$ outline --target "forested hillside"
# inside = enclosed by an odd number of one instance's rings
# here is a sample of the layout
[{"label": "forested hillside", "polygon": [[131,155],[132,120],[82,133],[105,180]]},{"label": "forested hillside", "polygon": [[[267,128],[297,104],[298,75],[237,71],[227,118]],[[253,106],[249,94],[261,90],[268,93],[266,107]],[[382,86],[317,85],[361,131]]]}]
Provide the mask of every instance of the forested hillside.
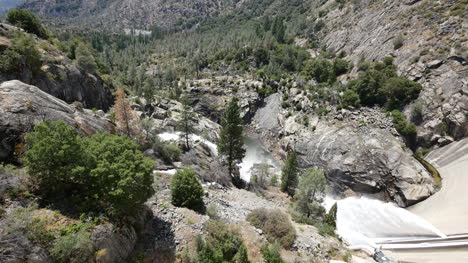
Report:
[{"label": "forested hillside", "polygon": [[[439,171],[423,158],[431,151],[468,136],[468,0],[390,0],[155,0],[49,0],[27,0],[8,13],[0,29],[0,152],[0,174],[0,241],[7,249],[0,249],[0,260],[34,260],[41,262],[179,262],[187,263],[258,262],[373,262],[367,254],[348,250],[346,240],[337,237],[339,208],[333,200],[350,199],[361,205],[369,196],[382,207],[404,216],[406,208],[428,199],[444,186]],[[379,248],[376,242],[371,247],[375,257]],[[394,238],[392,230],[384,233]]]}]

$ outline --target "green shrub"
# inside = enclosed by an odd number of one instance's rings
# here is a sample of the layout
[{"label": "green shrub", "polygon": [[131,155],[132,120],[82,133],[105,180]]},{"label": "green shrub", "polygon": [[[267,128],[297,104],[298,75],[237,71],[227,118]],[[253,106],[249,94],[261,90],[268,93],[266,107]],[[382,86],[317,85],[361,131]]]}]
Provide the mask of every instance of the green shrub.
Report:
[{"label": "green shrub", "polygon": [[210,219],[217,220],[219,219],[219,216],[217,208],[215,204],[213,203],[211,203],[207,206],[206,213],[210,218]]},{"label": "green shrub", "polygon": [[164,162],[169,164],[176,161],[180,160],[181,151],[180,147],[176,144],[175,143],[163,142],[156,136],[153,136],[150,141],[151,147],[154,151],[156,155],[157,156],[161,158]]},{"label": "green shrub", "polygon": [[53,232],[47,229],[47,224],[48,224],[47,220],[35,217],[29,223],[27,227],[29,231],[30,231],[28,235],[28,239],[34,243],[43,246],[49,246],[54,239],[55,238]]},{"label": "green shrub", "polygon": [[203,190],[202,186],[193,170],[189,168],[185,168],[187,169],[177,171],[177,173],[172,177],[170,188],[171,188],[172,204],[179,207],[185,207],[191,209],[198,210],[203,207]]},{"label": "green shrub", "polygon": [[286,214],[279,210],[273,209],[267,209],[261,208],[252,211],[247,217],[247,220],[254,226],[264,231],[269,241],[272,242],[278,241],[284,248],[291,248],[293,244],[296,237],[296,233],[295,230]]},{"label": "green shrub", "polygon": [[385,83],[381,89],[382,93],[386,98],[386,104],[389,110],[400,108],[417,98],[422,88],[420,84],[402,77],[392,77],[385,81]]},{"label": "green shrub", "polygon": [[333,63],[333,67],[334,73],[336,76],[339,76],[343,74],[347,73],[349,66],[349,62],[345,60],[341,59],[335,59]]},{"label": "green shrub", "polygon": [[88,156],[93,156],[91,163],[89,174],[93,179],[96,189],[92,189],[92,196],[96,196],[94,207],[104,204],[103,208],[110,214],[134,213],[140,209],[145,201],[154,193],[152,186],[153,182],[152,173],[154,165],[152,160],[145,157],[139,149],[139,145],[127,137],[112,135],[104,133],[100,133],[84,139]]},{"label": "green shrub", "polygon": [[267,263],[282,263],[286,262],[281,258],[280,250],[281,252],[281,246],[277,243],[273,243],[275,244],[266,244],[261,248],[261,252],[263,257],[266,262]]},{"label": "green shrub", "polygon": [[399,34],[394,38],[393,43],[394,49],[396,50],[402,47],[404,43],[404,39],[402,34]]},{"label": "green shrub", "polygon": [[196,247],[199,263],[222,263],[226,262],[245,263],[249,263],[246,246],[243,243],[240,235],[237,230],[221,221],[210,220],[205,224],[205,229],[208,234],[204,238],[201,236],[197,236],[196,241]]},{"label": "green shrub", "polygon": [[398,110],[393,110],[391,114],[393,118],[393,123],[397,131],[406,138],[408,143],[410,147],[414,146],[417,134],[416,125],[412,123],[408,123],[406,116]]},{"label": "green shrub", "polygon": [[143,156],[137,144],[128,138],[102,133],[85,138],[78,137],[73,128],[61,121],[54,122],[48,120],[35,126],[34,131],[26,136],[26,142],[29,148],[25,155],[24,160],[33,181],[37,184],[42,195],[52,201],[68,202],[73,204],[85,211],[106,211],[108,215],[119,215],[136,212],[154,192],[151,186],[153,181],[152,176],[153,164],[151,160]]},{"label": "green shrub", "polygon": [[55,241],[53,246],[50,251],[52,258],[57,262],[68,262],[72,254],[74,258],[80,258],[84,261],[89,260],[92,255],[94,248],[92,240],[90,239],[91,235],[89,231],[91,224],[87,223],[76,229],[72,231],[64,231]]},{"label": "green shrub", "polygon": [[305,65],[303,70],[303,74],[307,77],[311,79],[314,79],[319,83],[334,82],[336,78],[333,68],[333,65],[328,60],[320,59],[316,59],[314,60],[308,61]]},{"label": "green shrub", "polygon": [[24,69],[28,69],[35,75],[40,72],[41,62],[41,55],[36,48],[36,43],[32,36],[19,32],[18,31],[12,40],[12,45],[3,52],[0,56],[0,70],[5,72],[16,73],[22,72]]},{"label": "green shrub", "polygon": [[6,19],[8,22],[18,27],[23,28],[26,32],[30,33],[35,34],[39,37],[44,39],[48,38],[48,34],[46,29],[42,25],[38,18],[30,12],[25,10],[13,9],[8,12]]},{"label": "green shrub", "polygon": [[415,102],[411,109],[411,121],[417,124],[421,123],[423,120],[423,108],[421,103],[419,102]]},{"label": "green shrub", "polygon": [[341,106],[344,108],[351,107],[359,107],[361,102],[359,96],[355,91],[351,90],[346,90],[343,95],[341,102]]}]

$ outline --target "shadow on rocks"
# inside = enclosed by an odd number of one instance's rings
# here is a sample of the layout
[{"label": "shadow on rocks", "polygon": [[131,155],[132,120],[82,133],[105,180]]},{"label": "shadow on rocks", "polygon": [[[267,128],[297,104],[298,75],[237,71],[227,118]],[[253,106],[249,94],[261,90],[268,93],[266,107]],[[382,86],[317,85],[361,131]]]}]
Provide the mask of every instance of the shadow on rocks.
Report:
[{"label": "shadow on rocks", "polygon": [[144,253],[144,262],[165,263],[170,263],[175,262],[176,258],[176,246],[174,233],[173,229],[174,225],[170,222],[164,220],[153,215],[153,216],[146,224],[143,234],[142,234],[139,243],[138,241],[137,251]]}]

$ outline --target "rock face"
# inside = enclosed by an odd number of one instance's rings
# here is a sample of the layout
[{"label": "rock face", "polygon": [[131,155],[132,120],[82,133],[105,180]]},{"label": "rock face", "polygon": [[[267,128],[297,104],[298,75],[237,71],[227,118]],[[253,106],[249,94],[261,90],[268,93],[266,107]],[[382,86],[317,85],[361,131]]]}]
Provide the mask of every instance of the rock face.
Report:
[{"label": "rock face", "polygon": [[[429,0],[381,1],[364,0],[359,2],[355,1],[341,9],[337,8],[332,9],[323,19],[326,24],[323,34],[324,44],[331,50],[338,52],[344,51],[348,54],[347,59],[357,62],[361,56],[371,61],[379,61],[388,56],[393,56],[398,69],[402,75],[423,85],[424,88],[417,102],[422,106],[423,120],[418,121],[419,144],[428,147],[438,143],[441,137],[448,135],[456,140],[468,135],[468,120],[466,112],[468,111],[468,54],[466,48],[468,41],[465,36],[468,29],[468,22],[466,22],[466,13],[459,15],[448,10],[457,2],[449,1],[438,2]],[[402,47],[395,49],[394,40],[397,36],[401,36],[403,40]],[[414,105],[408,105],[404,111],[409,118]]]},{"label": "rock face", "polygon": [[[22,71],[14,74],[10,73],[0,72],[0,82],[16,79],[35,86],[48,93],[69,103],[77,101],[82,103],[87,108],[93,108],[107,110],[113,105],[113,97],[110,89],[98,75],[85,72],[85,70],[79,68],[56,47],[44,40],[36,39],[36,48],[38,48],[41,54],[41,59],[42,65],[41,70],[37,75],[33,75],[31,71],[26,68],[22,68]],[[10,39],[12,32],[20,29],[10,26],[4,24],[0,24],[0,36],[3,37],[0,42],[0,51],[11,45]]]},{"label": "rock face", "polygon": [[377,194],[380,198],[393,200],[399,205],[405,207],[413,204],[426,198],[435,192],[433,179],[421,164],[413,158],[411,152],[402,147],[403,142],[395,137],[396,131],[385,127],[392,124],[390,120],[385,123],[386,115],[377,111],[353,113],[348,111],[339,114],[344,121],[321,119],[314,115],[309,115],[309,126],[307,127],[297,122],[302,113],[297,113],[288,118],[285,117],[286,113],[280,108],[281,94],[274,94],[267,99],[266,106],[257,112],[252,125],[270,147],[284,157],[289,150],[295,150],[298,154],[301,168],[317,167],[326,171],[327,177],[333,184],[335,190],[342,193],[349,189],[355,192],[369,194]]},{"label": "rock face", "polygon": [[36,87],[15,80],[11,81],[3,82],[0,86],[0,161],[12,158],[15,151],[15,146],[21,143],[21,138],[24,133],[31,131],[34,125],[41,122],[46,119],[61,120],[76,128],[77,131],[83,135],[91,135],[100,131],[105,131],[109,132],[114,129],[114,125],[108,120],[98,116],[89,110],[80,110],[69,104],[48,94]]},{"label": "rock face", "polygon": [[[258,95],[253,86],[262,84],[261,82],[249,80],[231,79],[230,81],[212,80],[200,80],[193,86],[188,88],[189,98],[193,105],[194,110],[208,117],[215,122],[219,122],[226,105],[234,95],[238,97],[241,110],[241,116],[247,123],[251,120],[257,108],[261,103],[261,99]],[[216,81],[218,83],[212,83],[212,81]]]}]

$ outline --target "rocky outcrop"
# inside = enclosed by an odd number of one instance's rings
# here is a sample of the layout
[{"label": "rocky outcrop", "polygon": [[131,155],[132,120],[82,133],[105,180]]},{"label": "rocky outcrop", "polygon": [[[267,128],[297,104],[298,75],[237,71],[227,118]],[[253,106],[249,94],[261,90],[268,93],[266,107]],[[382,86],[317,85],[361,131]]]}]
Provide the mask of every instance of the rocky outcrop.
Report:
[{"label": "rocky outcrop", "polygon": [[[394,57],[399,71],[402,75],[422,84],[424,88],[417,102],[421,105],[423,120],[418,120],[419,144],[425,147],[429,147],[435,144],[443,144],[447,141],[439,139],[447,135],[456,140],[468,135],[468,119],[466,113],[468,109],[468,59],[466,34],[468,27],[466,20],[466,12],[458,14],[452,10],[457,1],[445,1],[439,2],[427,0],[381,1],[361,0],[352,2],[340,9],[327,5],[321,7],[331,11],[322,19],[326,24],[323,32],[323,42],[329,49],[338,52],[344,51],[349,55],[345,58],[357,63],[361,57],[371,61],[379,61],[388,56]],[[395,49],[394,40],[399,36],[402,40],[402,46]],[[409,118],[414,105],[408,105],[404,111]]]},{"label": "rocky outcrop", "polygon": [[426,198],[435,192],[434,182],[431,176],[419,162],[412,157],[412,153],[404,147],[404,143],[396,137],[397,133],[391,126],[391,122],[384,113],[376,110],[365,113],[364,109],[359,112],[354,113],[347,111],[337,113],[342,120],[327,120],[327,117],[320,118],[312,114],[308,115],[309,121],[308,128],[297,120],[303,119],[303,113],[296,113],[287,118],[285,110],[279,109],[281,100],[281,94],[274,94],[267,99],[266,106],[257,112],[252,125],[257,132],[261,134],[264,141],[276,152],[284,157],[288,151],[293,150],[298,153],[301,168],[317,167],[326,171],[327,177],[337,192],[342,193],[349,189],[357,193],[376,194],[381,198],[394,200],[398,205],[405,207],[413,204]]},{"label": "rocky outcrop", "polygon": [[[36,38],[36,48],[40,51],[42,66],[39,73],[34,74],[24,66],[20,72],[10,73],[0,71],[0,82],[11,80],[18,80],[35,86],[48,93],[69,103],[77,101],[82,103],[87,108],[93,108],[107,110],[112,106],[114,101],[110,87],[96,74],[87,73],[84,69],[79,68],[69,59],[58,48],[47,41]],[[10,40],[12,33],[20,29],[4,24],[0,24],[0,49],[9,47],[11,45]]]},{"label": "rocky outcrop", "polygon": [[198,112],[216,122],[219,122],[224,111],[225,107],[233,96],[237,96],[239,99],[239,105],[241,109],[241,117],[248,123],[253,117],[256,110],[262,101],[255,90],[254,86],[260,86],[264,83],[258,81],[232,78],[230,79],[198,80],[188,88],[189,98],[195,111]]},{"label": "rocky outcrop", "polygon": [[24,134],[31,131],[34,125],[41,122],[46,119],[57,120],[61,120],[74,127],[81,135],[91,135],[100,131],[105,131],[109,132],[114,129],[114,125],[108,120],[98,116],[91,111],[70,105],[48,94],[36,87],[15,80],[11,81],[3,82],[0,86],[0,162],[14,157],[15,150],[20,151],[18,147],[21,143],[21,139]]}]

